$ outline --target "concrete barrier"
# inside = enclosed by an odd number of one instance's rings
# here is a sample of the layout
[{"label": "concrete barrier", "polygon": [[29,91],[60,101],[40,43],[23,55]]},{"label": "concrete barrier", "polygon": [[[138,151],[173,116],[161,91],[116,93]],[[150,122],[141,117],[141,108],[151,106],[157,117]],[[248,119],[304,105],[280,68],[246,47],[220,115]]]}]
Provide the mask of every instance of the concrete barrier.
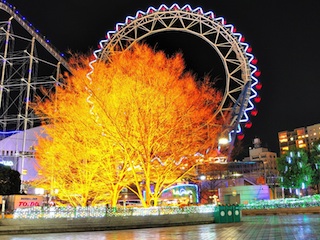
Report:
[{"label": "concrete barrier", "polygon": [[142,228],[161,227],[185,225],[191,225],[213,223],[214,219],[213,213],[192,213],[188,214],[165,215],[155,216],[137,216],[115,217],[91,218],[77,218],[45,219],[0,219],[0,235],[16,234],[52,233],[65,232],[95,231],[125,229]]}]

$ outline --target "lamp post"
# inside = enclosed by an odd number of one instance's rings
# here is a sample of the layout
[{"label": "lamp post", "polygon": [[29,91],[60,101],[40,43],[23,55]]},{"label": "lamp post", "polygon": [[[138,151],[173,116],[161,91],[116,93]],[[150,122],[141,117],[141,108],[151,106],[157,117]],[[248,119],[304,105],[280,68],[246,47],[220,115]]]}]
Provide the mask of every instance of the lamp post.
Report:
[{"label": "lamp post", "polygon": [[212,200],[215,205],[217,205],[217,200],[218,196],[216,195],[212,195],[214,196],[209,196],[210,200],[211,198]]},{"label": "lamp post", "polygon": [[127,193],[126,195],[125,193],[124,198],[124,203],[123,201],[124,207],[124,211],[126,208],[126,207]]}]

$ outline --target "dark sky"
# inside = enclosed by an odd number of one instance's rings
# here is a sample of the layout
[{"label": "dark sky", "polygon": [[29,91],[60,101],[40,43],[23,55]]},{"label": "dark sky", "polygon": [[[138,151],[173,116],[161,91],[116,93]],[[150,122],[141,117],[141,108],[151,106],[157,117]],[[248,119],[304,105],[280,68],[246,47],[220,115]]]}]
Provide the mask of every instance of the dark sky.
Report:
[{"label": "dark sky", "polygon": [[[205,12],[212,11],[218,16],[224,17],[228,23],[234,24],[238,31],[244,35],[247,43],[253,47],[253,53],[259,61],[258,66],[262,73],[259,79],[264,86],[260,92],[262,100],[257,106],[259,112],[257,116],[251,118],[253,124],[252,128],[245,130],[244,148],[248,148],[255,136],[260,138],[264,146],[275,152],[279,152],[277,133],[283,130],[292,130],[298,127],[320,123],[320,112],[317,107],[320,102],[320,79],[319,75],[320,61],[319,35],[320,25],[320,1],[316,0],[300,1],[287,1],[271,0],[265,1],[243,0],[229,0],[166,1],[129,0],[125,1],[93,0],[89,1],[69,0],[57,0],[53,1],[33,0],[24,1],[18,0],[7,0],[12,4],[44,35],[50,40],[52,44],[62,52],[70,51],[88,53],[90,49],[95,49],[99,41],[104,38],[106,32],[114,29],[116,23],[125,21],[126,16],[134,16],[138,10],[147,10],[149,6],[158,7],[163,3],[171,6],[174,2],[182,6],[189,3],[192,8],[200,6]],[[167,47],[178,48],[187,54],[187,63],[200,75],[214,71],[213,67],[206,64],[214,54],[205,43],[198,40],[185,38],[167,35],[172,38],[172,45]],[[195,66],[194,62],[202,63]]]}]

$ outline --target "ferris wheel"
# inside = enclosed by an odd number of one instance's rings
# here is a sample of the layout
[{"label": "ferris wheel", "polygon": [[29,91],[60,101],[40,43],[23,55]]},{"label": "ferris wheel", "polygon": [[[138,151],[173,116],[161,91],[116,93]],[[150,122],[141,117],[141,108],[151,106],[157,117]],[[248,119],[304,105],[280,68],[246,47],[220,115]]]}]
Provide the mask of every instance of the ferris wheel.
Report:
[{"label": "ferris wheel", "polygon": [[[154,34],[169,31],[176,31],[191,34],[202,39],[210,45],[218,55],[223,65],[225,80],[223,92],[223,99],[213,116],[222,117],[225,121],[224,130],[229,136],[229,142],[234,141],[236,134],[240,140],[244,137],[242,130],[243,126],[249,128],[253,124],[249,121],[249,111],[253,117],[257,115],[257,110],[254,106],[253,102],[260,102],[261,99],[256,90],[260,90],[262,85],[257,78],[261,75],[257,67],[257,59],[251,54],[252,48],[246,43],[243,35],[237,32],[235,27],[231,24],[227,24],[223,17],[216,17],[212,11],[204,12],[202,8],[198,7],[193,9],[189,4],[182,7],[175,3],[171,6],[162,5],[158,8],[150,7],[145,11],[138,11],[135,16],[127,16],[124,23],[117,23],[114,31],[108,31],[105,39],[99,42],[99,49],[93,52],[95,59],[89,64],[94,72],[94,67],[93,63],[99,60],[107,61],[110,56],[111,52],[120,51],[130,48],[133,44],[142,40]],[[90,72],[87,77],[90,79]]]}]

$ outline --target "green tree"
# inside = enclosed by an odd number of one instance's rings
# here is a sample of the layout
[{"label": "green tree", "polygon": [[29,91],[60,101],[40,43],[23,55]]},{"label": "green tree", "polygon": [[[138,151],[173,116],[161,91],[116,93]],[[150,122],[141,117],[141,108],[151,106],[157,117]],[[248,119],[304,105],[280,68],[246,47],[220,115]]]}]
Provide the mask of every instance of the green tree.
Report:
[{"label": "green tree", "polygon": [[280,175],[282,178],[281,183],[280,181],[281,186],[287,189],[298,189],[298,190],[307,188],[310,184],[312,180],[312,171],[311,167],[309,163],[309,159],[307,154],[304,150],[300,149],[292,149],[277,159],[277,165]]},{"label": "green tree", "polygon": [[317,193],[320,193],[320,154],[320,140],[316,140],[318,141],[313,142],[313,146],[311,150],[310,151],[310,164],[313,171],[312,184],[317,186]]},{"label": "green tree", "polygon": [[19,172],[15,170],[12,170],[10,167],[0,164],[0,195],[4,195],[19,194],[20,192],[21,181]]}]

